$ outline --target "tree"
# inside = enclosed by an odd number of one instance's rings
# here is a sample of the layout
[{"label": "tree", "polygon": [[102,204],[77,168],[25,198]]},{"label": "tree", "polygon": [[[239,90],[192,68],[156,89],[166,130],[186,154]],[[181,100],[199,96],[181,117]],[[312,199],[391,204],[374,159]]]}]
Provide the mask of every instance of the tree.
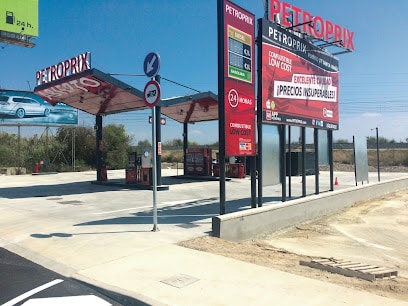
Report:
[{"label": "tree", "polygon": [[163,146],[168,147],[173,147],[178,148],[183,147],[183,140],[181,139],[172,139],[174,140],[169,140],[164,143]]},{"label": "tree", "polygon": [[95,132],[93,128],[89,127],[78,127],[74,128],[62,127],[57,130],[56,137],[57,142],[59,145],[60,153],[66,158],[62,159],[60,155],[57,161],[63,163],[67,160],[71,160],[72,156],[72,137],[74,132],[75,140],[75,158],[77,166],[96,167],[96,156],[95,152],[96,144]]},{"label": "tree", "polygon": [[146,140],[139,141],[137,145],[139,147],[147,147],[151,146],[151,145],[150,141],[145,139]]},{"label": "tree", "polygon": [[[393,140],[389,141],[387,138],[380,136],[378,139],[379,145],[382,146],[386,145],[387,144],[395,142],[395,140]],[[377,138],[374,136],[369,136],[371,137],[367,137],[367,144],[370,145],[376,145],[377,141]]]},{"label": "tree", "polygon": [[126,134],[125,128],[123,124],[118,125],[110,124],[103,128],[103,140],[104,148],[103,157],[106,164],[108,168],[113,169],[121,169],[126,168],[128,160],[128,152],[130,148],[131,137]]},{"label": "tree", "polygon": [[131,148],[131,152],[138,152],[136,153],[141,154],[143,150],[143,148],[150,148],[151,146],[151,145],[150,141],[145,139],[138,142],[136,146],[132,146]]},{"label": "tree", "polygon": [[17,135],[1,132],[0,135],[0,166],[18,166],[18,162],[16,158],[17,146],[18,142]]}]

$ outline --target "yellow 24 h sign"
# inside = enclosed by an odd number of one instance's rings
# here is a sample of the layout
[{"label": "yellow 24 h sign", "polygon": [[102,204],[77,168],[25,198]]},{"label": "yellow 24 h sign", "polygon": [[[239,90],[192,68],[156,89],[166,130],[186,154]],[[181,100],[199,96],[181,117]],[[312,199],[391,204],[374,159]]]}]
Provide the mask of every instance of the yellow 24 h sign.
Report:
[{"label": "yellow 24 h sign", "polygon": [[38,0],[0,0],[0,30],[23,35],[32,36],[38,36]]}]

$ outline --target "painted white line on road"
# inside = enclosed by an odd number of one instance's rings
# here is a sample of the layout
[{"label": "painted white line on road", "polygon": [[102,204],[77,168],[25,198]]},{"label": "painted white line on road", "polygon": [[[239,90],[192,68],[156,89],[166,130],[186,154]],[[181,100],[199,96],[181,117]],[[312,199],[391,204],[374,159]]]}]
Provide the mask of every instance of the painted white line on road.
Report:
[{"label": "painted white line on road", "polygon": [[[108,211],[96,213],[93,214],[95,215],[99,215],[110,214],[119,212],[123,212],[133,210],[147,209],[148,208],[152,209],[152,205],[148,205],[150,206],[142,206],[130,208],[117,210]],[[157,205],[160,206],[165,206],[163,205]]]},{"label": "painted white line on road", "polygon": [[144,207],[136,207],[124,209],[109,211],[94,213],[94,215],[98,215],[109,214],[114,213],[127,211],[132,210],[140,209],[150,207],[152,206],[146,206]]},{"label": "painted white line on road", "polygon": [[[152,208],[152,205],[147,205],[149,206],[142,206],[129,208],[117,210],[108,211],[102,212],[94,213],[94,215],[99,215],[110,214],[120,212],[128,211],[133,210],[137,210],[149,208]],[[191,199],[187,200],[177,201],[172,201],[164,202],[157,206],[163,206],[172,205],[185,204],[191,202],[195,202],[199,200],[200,199]]]},{"label": "painted white line on road", "polygon": [[80,306],[109,306],[113,305],[98,297],[93,295],[87,295],[85,296],[73,296],[61,297],[45,298],[31,299],[23,304],[22,306],[56,306],[54,305],[63,306],[73,306],[71,305]]},{"label": "painted white line on road", "polygon": [[2,305],[3,306],[12,306],[33,295],[48,288],[63,282],[64,281],[60,279],[56,279],[56,280],[50,282],[38,287],[31,290],[9,301]]}]

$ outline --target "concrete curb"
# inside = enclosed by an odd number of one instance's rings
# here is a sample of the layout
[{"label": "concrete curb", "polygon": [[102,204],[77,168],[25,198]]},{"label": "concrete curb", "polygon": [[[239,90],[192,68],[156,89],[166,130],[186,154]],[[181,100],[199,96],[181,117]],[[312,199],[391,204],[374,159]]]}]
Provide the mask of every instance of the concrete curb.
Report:
[{"label": "concrete curb", "polygon": [[360,186],[348,189],[335,191],[299,199],[277,204],[272,204],[258,208],[236,212],[224,215],[216,216],[212,218],[212,231],[214,236],[227,240],[238,241],[249,239],[259,235],[275,231],[292,226],[296,224],[335,213],[360,201],[364,201],[373,199],[408,188],[408,178],[399,178],[388,181]]}]

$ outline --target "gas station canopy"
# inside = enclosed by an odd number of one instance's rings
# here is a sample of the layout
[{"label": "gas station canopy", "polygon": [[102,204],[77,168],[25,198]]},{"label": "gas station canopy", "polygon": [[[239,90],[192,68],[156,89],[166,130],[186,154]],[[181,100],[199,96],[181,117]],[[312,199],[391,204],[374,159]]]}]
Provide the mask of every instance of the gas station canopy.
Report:
[{"label": "gas station canopy", "polygon": [[[35,88],[34,92],[52,105],[61,102],[93,115],[106,115],[129,111],[149,108],[144,101],[144,96],[143,92],[99,70],[92,68],[73,75],[68,76],[52,82],[40,85]],[[190,123],[214,120],[218,120],[218,99],[216,95],[210,92],[204,92],[191,95],[160,100],[159,104],[162,114],[181,123]]]},{"label": "gas station canopy", "polygon": [[37,86],[33,91],[54,106],[59,101],[93,115],[104,115],[139,109],[143,109],[147,108],[144,102],[143,93],[129,85],[106,74],[96,69],[89,69],[80,73],[69,76],[63,78],[52,82]]},{"label": "gas station canopy", "polygon": [[208,121],[218,119],[218,99],[216,95],[211,92],[204,92],[196,94],[178,97],[161,100],[160,105],[162,114],[172,119],[181,123],[190,123]]}]

